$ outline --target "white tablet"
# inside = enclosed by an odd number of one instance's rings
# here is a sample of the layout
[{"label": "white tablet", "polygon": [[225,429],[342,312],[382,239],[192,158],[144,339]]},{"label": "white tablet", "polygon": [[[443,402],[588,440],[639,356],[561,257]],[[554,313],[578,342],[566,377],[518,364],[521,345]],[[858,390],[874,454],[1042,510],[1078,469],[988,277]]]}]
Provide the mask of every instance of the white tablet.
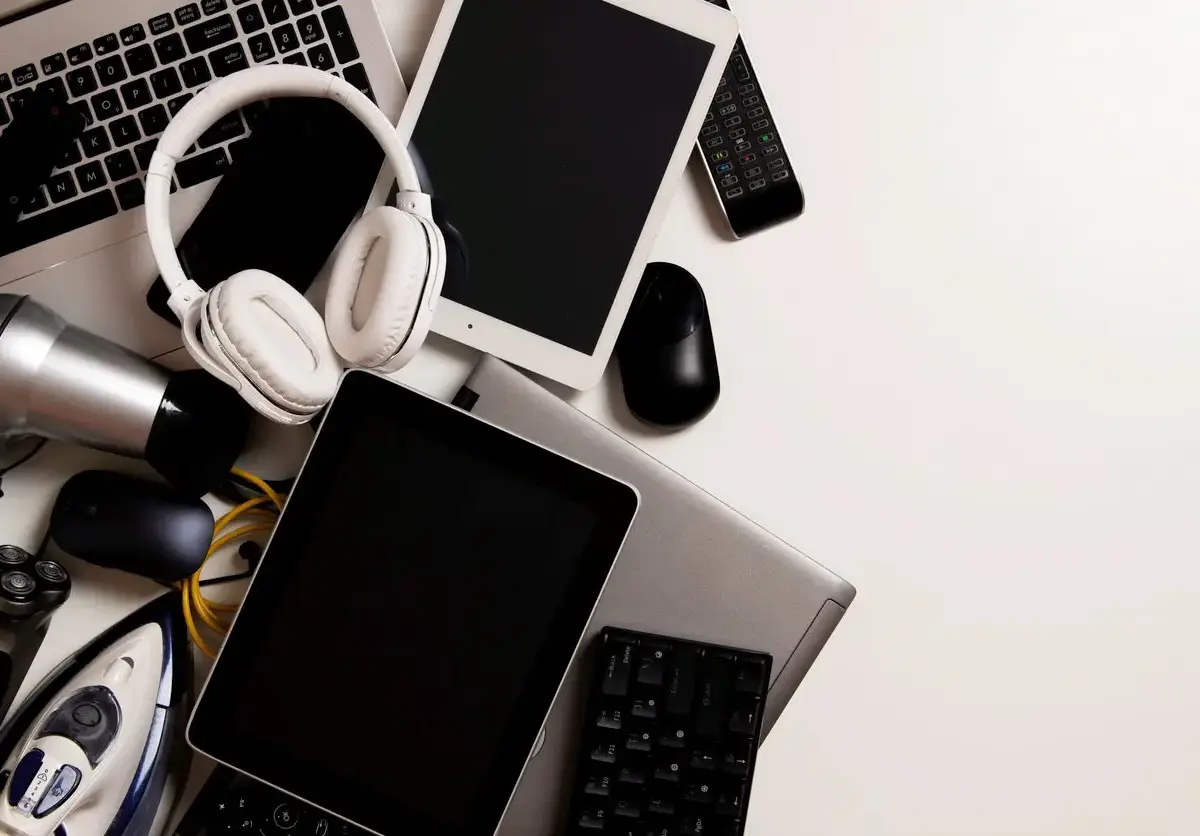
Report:
[{"label": "white tablet", "polygon": [[727,11],[700,0],[531,0],[514,3],[446,1],[397,128],[420,153],[439,211],[467,243],[468,267],[465,276],[448,275],[433,325],[434,331],[577,389],[592,387],[600,379],[645,266],[652,243],[704,122],[737,35],[737,20]]}]

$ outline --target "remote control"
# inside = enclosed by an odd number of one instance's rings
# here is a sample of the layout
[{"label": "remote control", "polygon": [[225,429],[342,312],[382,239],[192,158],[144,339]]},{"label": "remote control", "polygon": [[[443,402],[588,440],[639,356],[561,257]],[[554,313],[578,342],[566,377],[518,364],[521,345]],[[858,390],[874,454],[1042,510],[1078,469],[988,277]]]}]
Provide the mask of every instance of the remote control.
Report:
[{"label": "remote control", "polygon": [[[778,135],[778,130],[742,40],[739,35],[698,139],[698,146],[732,232],[739,238],[799,216],[804,209],[804,198],[792,164]],[[706,0],[725,9],[731,8],[725,0]]]}]

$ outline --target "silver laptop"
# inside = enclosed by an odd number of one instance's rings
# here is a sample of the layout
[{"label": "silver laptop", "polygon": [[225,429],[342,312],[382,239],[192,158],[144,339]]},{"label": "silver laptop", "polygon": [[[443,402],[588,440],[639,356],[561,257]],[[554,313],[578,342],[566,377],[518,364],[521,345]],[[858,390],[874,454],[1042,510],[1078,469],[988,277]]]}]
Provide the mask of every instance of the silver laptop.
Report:
[{"label": "silver laptop", "polygon": [[[141,182],[157,136],[179,107],[215,77],[264,62],[301,62],[339,74],[370,92],[390,119],[397,120],[407,92],[372,0],[75,0],[37,4],[23,0],[0,0],[0,130],[9,123],[29,90],[46,83],[65,91],[70,102],[86,105],[94,122],[21,218],[17,233],[0,240],[0,292],[32,295],[72,322],[151,358],[180,347],[179,330],[160,319],[146,306],[145,295],[157,274],[144,235]],[[245,123],[236,115],[181,161],[171,211],[177,237],[190,225],[215,185],[230,145],[249,134]]]},{"label": "silver laptop", "polygon": [[[586,633],[585,644],[607,625],[767,652],[773,656],[773,677],[764,714],[763,733],[768,733],[855,596],[854,587],[541,387],[522,373],[492,357],[484,357],[455,399],[457,404],[479,416],[636,486],[642,497],[641,507]],[[558,831],[565,810],[587,690],[586,655],[581,655],[568,674],[546,722],[542,747],[530,763],[500,828],[502,836],[551,836]]]}]

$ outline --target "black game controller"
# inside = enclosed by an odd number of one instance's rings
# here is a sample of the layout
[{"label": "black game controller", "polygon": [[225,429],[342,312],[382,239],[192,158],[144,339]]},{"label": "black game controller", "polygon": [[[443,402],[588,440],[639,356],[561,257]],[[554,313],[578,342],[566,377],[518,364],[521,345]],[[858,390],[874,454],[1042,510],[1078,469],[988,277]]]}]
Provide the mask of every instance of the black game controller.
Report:
[{"label": "black game controller", "polygon": [[38,558],[17,546],[3,545],[0,549],[0,717],[7,713],[47,632],[52,615],[69,597],[71,585],[69,574],[58,562]]}]

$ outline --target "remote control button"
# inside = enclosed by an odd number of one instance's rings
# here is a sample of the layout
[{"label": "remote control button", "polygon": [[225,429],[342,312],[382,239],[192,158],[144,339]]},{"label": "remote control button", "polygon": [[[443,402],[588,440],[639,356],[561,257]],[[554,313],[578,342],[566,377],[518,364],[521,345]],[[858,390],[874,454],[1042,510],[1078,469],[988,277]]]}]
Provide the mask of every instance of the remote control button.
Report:
[{"label": "remote control button", "polygon": [[738,94],[743,96],[756,91],[757,88],[755,83],[751,82],[738,87]]},{"label": "remote control button", "polygon": [[724,103],[729,101],[733,98],[733,94],[728,92],[724,92],[719,94],[715,97],[714,102],[718,104]]},{"label": "remote control button", "polygon": [[720,183],[721,186],[727,188],[731,187],[737,184],[739,178],[735,175],[729,175],[721,180]]},{"label": "remote control button", "polygon": [[713,121],[714,117],[714,112],[710,111],[706,113],[704,122],[708,122]]},{"label": "remote control button", "polygon": [[734,116],[726,120],[724,124],[726,128],[732,128],[742,123],[742,116]]},{"label": "remote control button", "polygon": [[743,106],[747,107],[751,107],[757,105],[761,102],[761,97],[757,95],[755,95],[744,98],[742,102]]},{"label": "remote control button", "polygon": [[772,145],[766,147],[762,149],[762,153],[766,156],[774,155],[780,153],[780,149],[778,145]]},{"label": "remote control button", "polygon": [[737,104],[730,104],[724,106],[719,109],[718,114],[723,117],[731,115],[737,111]]},{"label": "remote control button", "polygon": [[701,136],[709,136],[716,133],[720,130],[720,126],[713,124],[715,125],[709,125],[704,127],[701,132]]},{"label": "remote control button", "polygon": [[295,828],[298,823],[299,817],[297,811],[290,803],[286,802],[277,806],[274,810],[272,816],[272,822],[278,829],[287,831]]},{"label": "remote control button", "polygon": [[751,74],[747,63],[743,55],[738,54],[734,56],[733,62],[734,70],[734,76],[738,81],[745,82],[750,80]]},{"label": "remote control button", "polygon": [[790,172],[786,169],[784,170],[778,171],[772,174],[772,180],[777,182],[785,180],[790,176]]},{"label": "remote control button", "polygon": [[759,144],[764,144],[772,142],[775,140],[775,134],[771,132],[757,136],[757,140]]},{"label": "remote control button", "polygon": [[770,123],[769,119],[762,119],[756,121],[752,123],[751,128],[756,131],[765,129]]},{"label": "remote control button", "polygon": [[785,165],[785,161],[782,159],[776,159],[768,162],[768,170],[775,170],[781,168]]},{"label": "remote control button", "polygon": [[746,153],[739,157],[739,162],[743,165],[748,165],[756,161],[757,157],[755,153]]},{"label": "remote control button", "polygon": [[762,168],[758,166],[755,166],[744,171],[743,173],[745,177],[750,178],[755,178],[762,174]]},{"label": "remote control button", "polygon": [[742,140],[736,143],[735,148],[735,153],[743,153],[749,150],[752,146],[748,141]]},{"label": "remote control button", "polygon": [[730,171],[733,167],[733,163],[726,162],[716,167],[717,174],[724,173]]},{"label": "remote control button", "polygon": [[748,111],[747,116],[748,118],[755,119],[764,115],[766,111],[764,107],[758,107]]},{"label": "remote control button", "polygon": [[760,189],[766,186],[766,179],[760,179],[752,182],[749,185],[750,190],[753,191]]},{"label": "remote control button", "polygon": [[734,130],[729,133],[729,137],[732,139],[740,139],[746,135],[747,131],[743,128],[739,128]]},{"label": "remote control button", "polygon": [[711,154],[710,157],[714,162],[718,162],[728,158],[729,154],[728,150],[721,150]]},{"label": "remote control button", "polygon": [[724,141],[723,137],[718,136],[713,138],[706,140],[705,145],[708,148],[713,148],[722,145]]}]

